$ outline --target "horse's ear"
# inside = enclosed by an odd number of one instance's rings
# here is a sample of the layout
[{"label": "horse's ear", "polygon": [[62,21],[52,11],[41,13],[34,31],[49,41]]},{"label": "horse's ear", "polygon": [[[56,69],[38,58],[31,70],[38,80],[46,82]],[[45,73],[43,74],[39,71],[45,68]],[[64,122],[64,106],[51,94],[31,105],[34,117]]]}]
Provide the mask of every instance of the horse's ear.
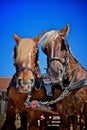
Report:
[{"label": "horse's ear", "polygon": [[44,31],[44,35],[46,32],[46,28]]},{"label": "horse's ear", "polygon": [[20,39],[20,37],[15,34],[14,33],[14,38],[17,44],[19,43]]},{"label": "horse's ear", "polygon": [[60,31],[64,36],[67,36],[69,31],[69,25],[68,25]]},{"label": "horse's ear", "polygon": [[39,34],[37,37],[33,39],[36,44],[36,46],[38,46],[40,39],[41,36]]}]

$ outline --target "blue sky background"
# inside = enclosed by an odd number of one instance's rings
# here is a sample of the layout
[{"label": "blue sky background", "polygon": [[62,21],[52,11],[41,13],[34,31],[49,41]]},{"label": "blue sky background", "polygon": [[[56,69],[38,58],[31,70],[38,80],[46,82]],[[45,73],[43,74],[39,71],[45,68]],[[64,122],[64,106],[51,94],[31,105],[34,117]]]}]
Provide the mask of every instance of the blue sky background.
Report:
[{"label": "blue sky background", "polygon": [[[69,34],[67,37],[68,42],[70,46],[74,56],[82,65],[86,70],[87,68],[87,0],[13,0],[0,0],[0,77],[10,77],[14,74],[15,70],[14,66],[13,65],[13,49],[16,44],[13,37],[14,33],[18,35],[23,38],[26,37],[33,38],[42,33],[45,29],[48,31],[55,29],[56,30],[60,30],[68,24],[70,25],[70,29]],[[46,67],[46,58],[40,49],[40,59],[41,73],[45,72],[44,68]]]}]

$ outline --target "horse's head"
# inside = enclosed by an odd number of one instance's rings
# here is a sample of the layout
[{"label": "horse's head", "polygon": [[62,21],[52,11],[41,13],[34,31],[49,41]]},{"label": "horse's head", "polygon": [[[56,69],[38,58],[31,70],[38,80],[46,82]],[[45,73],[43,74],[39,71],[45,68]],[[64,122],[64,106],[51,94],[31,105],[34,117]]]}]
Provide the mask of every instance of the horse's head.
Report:
[{"label": "horse's head", "polygon": [[60,31],[57,31],[55,30],[45,33],[43,37],[42,37],[40,42],[42,43],[42,48],[43,52],[47,55],[47,61],[48,69],[48,73],[53,83],[60,83],[62,82],[64,78],[66,78],[67,65],[69,60],[69,47],[65,38],[68,34],[69,28],[69,26],[66,26],[65,28]]},{"label": "horse's head", "polygon": [[36,76],[40,75],[39,74],[38,56],[38,49],[37,47],[39,43],[40,37],[39,35],[38,37],[34,39],[26,38],[21,39],[20,37],[15,34],[14,36],[15,42],[16,40],[17,45],[14,50],[14,55],[15,65],[18,77],[17,80],[17,86],[21,92],[27,93],[25,92],[30,92],[32,87],[34,86]]}]

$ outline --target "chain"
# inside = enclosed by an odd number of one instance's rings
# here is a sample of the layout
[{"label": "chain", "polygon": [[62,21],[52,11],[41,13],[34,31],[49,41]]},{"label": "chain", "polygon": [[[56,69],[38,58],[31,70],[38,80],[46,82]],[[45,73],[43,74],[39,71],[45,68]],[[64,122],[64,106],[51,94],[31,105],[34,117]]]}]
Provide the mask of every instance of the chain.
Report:
[{"label": "chain", "polygon": [[58,102],[59,101],[63,99],[64,99],[65,95],[66,97],[69,92],[68,88],[65,88],[65,89],[59,97],[54,100],[52,100],[49,102],[50,101],[42,102],[40,100],[40,104],[45,105],[51,105]]},{"label": "chain", "polygon": [[23,104],[27,107],[30,107],[36,110],[39,109],[37,110],[42,110],[48,112],[46,111],[53,113],[52,108],[48,105],[51,105],[55,103],[56,103],[61,100],[66,96],[67,96],[67,95],[69,92],[68,88],[65,88],[65,89],[59,97],[54,100],[49,101],[51,102],[48,101],[44,102],[35,100],[31,102],[29,101],[30,97],[29,95],[25,103]]}]

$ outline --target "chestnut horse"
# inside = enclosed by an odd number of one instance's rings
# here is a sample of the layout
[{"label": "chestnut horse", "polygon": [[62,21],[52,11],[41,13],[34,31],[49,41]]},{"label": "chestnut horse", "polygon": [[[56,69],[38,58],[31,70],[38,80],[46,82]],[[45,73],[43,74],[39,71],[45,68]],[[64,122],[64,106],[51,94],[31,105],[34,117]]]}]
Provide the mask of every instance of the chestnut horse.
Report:
[{"label": "chestnut horse", "polygon": [[[66,37],[68,34],[69,26],[67,25],[66,27],[59,31],[55,30],[47,32],[43,35],[40,41],[42,44],[42,50],[47,56],[47,72],[48,78],[52,80],[53,94],[54,100],[49,102],[49,104],[51,104],[55,103],[56,105],[56,109],[60,115],[61,117],[61,129],[63,130],[70,129],[70,124],[68,121],[68,120],[70,116],[77,117],[78,113],[80,115],[84,115],[85,117],[85,129],[87,130],[87,72],[81,65],[74,57],[71,52],[69,45],[66,39]],[[75,120],[71,123],[73,123],[73,130],[76,130],[77,126],[77,121]]]},{"label": "chestnut horse", "polygon": [[[40,78],[40,70],[38,62],[38,46],[40,38],[40,36],[36,37],[35,39],[25,38],[21,38],[15,34],[14,36],[15,42],[16,40],[17,45],[14,50],[14,59],[15,63],[14,64],[16,68],[16,72],[13,77],[11,82],[8,88],[8,101],[7,108],[6,119],[3,125],[1,130],[16,130],[15,121],[15,117],[17,113],[20,113],[21,117],[21,126],[20,130],[28,130],[26,129],[33,130],[37,130],[39,129],[37,123],[38,125],[37,121],[41,113],[39,110],[35,110],[30,107],[26,107],[25,104],[27,104],[27,101],[30,102],[33,100],[43,101],[46,95],[45,90],[44,88],[39,88]],[[27,124],[29,125],[27,128]]]}]

